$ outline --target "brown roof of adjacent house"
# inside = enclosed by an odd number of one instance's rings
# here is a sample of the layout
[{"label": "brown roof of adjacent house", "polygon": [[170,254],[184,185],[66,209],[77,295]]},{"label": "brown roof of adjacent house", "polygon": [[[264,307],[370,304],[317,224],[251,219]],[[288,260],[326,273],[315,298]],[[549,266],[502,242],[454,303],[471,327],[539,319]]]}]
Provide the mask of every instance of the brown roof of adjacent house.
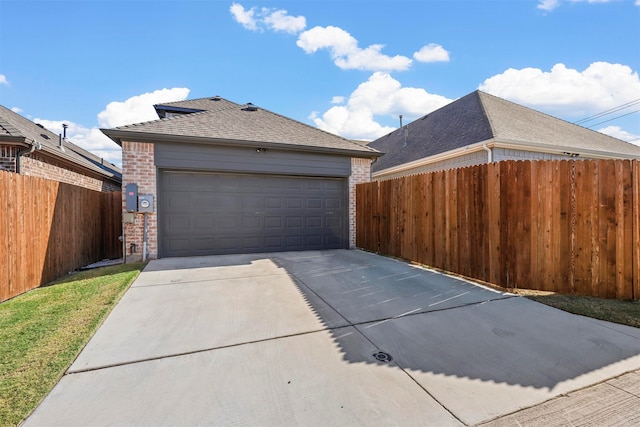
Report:
[{"label": "brown roof of adjacent house", "polygon": [[16,144],[27,147],[37,143],[44,154],[63,160],[117,181],[121,183],[121,169],[105,160],[67,140],[60,140],[60,136],[52,132],[40,125],[1,105],[0,106],[0,142]]},{"label": "brown roof of adjacent house", "polygon": [[250,104],[240,105],[219,97],[213,97],[155,105],[157,113],[163,118],[153,121],[101,130],[119,144],[124,140],[147,142],[159,142],[165,140],[200,143],[259,146],[306,151],[327,152],[368,158],[381,156],[380,152],[352,141]]},{"label": "brown roof of adjacent house", "polygon": [[543,147],[556,148],[560,147],[571,152],[578,153],[586,151],[627,157],[634,156],[640,157],[640,147],[598,132],[565,121],[529,108],[480,91],[475,91],[392,132],[370,143],[368,146],[387,153],[373,165],[374,172],[433,156],[480,142],[492,140],[514,143],[539,149]]}]

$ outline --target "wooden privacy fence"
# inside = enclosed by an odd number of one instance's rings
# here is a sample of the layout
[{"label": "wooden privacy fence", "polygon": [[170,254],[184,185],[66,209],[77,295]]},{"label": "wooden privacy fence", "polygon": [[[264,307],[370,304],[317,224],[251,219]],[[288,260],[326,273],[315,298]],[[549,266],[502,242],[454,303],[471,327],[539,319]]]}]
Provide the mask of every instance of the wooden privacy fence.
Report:
[{"label": "wooden privacy fence", "polygon": [[103,193],[63,183],[6,172],[0,172],[0,302],[42,285],[78,268],[103,259],[121,258],[122,245],[118,238],[121,234],[121,192]]},{"label": "wooden privacy fence", "polygon": [[357,247],[409,260],[509,288],[518,288],[588,295],[606,298],[640,299],[640,162],[627,160],[603,161],[509,161],[411,176],[385,181],[357,185],[356,201]]}]

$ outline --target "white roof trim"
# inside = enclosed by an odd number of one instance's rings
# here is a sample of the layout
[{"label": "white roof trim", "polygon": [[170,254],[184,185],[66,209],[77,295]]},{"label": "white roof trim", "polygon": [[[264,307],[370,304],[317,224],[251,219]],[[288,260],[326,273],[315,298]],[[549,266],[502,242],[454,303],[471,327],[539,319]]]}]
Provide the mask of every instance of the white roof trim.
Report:
[{"label": "white roof trim", "polygon": [[424,166],[434,163],[446,160],[475,152],[484,150],[484,144],[491,148],[493,147],[493,139],[489,139],[484,141],[483,141],[459,148],[403,164],[389,168],[373,173],[373,178],[375,178],[391,174],[394,174]]},{"label": "white roof trim", "polygon": [[492,138],[487,140],[478,142],[467,146],[445,152],[375,172],[371,175],[374,179],[425,166],[475,152],[484,150],[485,145],[489,148],[515,149],[525,151],[561,155],[567,155],[568,153],[587,156],[592,159],[625,159],[638,160],[640,157],[632,155],[620,153],[611,153],[603,151],[584,149],[576,149],[575,147],[553,146],[546,144],[503,139],[496,139]]}]

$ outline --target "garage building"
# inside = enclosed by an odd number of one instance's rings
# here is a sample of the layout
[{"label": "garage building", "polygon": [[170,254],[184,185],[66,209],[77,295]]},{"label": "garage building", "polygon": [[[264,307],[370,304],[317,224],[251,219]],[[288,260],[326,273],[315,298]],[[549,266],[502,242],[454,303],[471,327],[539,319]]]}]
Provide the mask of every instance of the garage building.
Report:
[{"label": "garage building", "polygon": [[127,210],[126,184],[137,184],[138,195],[151,196],[153,204],[146,215],[148,244],[143,252],[145,213],[128,215],[124,229],[128,262],[140,259],[144,251],[148,258],[305,250],[349,248],[355,246],[355,184],[370,181],[370,163],[382,154],[362,144],[331,134],[248,103],[240,105],[216,96],[154,106],[160,119],[154,121],[101,130],[123,148],[123,210]]}]

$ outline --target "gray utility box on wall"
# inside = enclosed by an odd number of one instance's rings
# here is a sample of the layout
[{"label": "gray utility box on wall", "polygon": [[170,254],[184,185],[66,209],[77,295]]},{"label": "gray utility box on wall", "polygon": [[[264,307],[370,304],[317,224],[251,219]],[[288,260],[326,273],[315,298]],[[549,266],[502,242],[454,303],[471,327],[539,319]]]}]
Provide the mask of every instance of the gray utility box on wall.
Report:
[{"label": "gray utility box on wall", "polygon": [[126,185],[125,189],[126,193],[126,212],[136,212],[138,209],[138,187],[136,183],[131,183]]},{"label": "gray utility box on wall", "polygon": [[154,211],[154,196],[152,195],[139,195],[138,198],[138,212],[145,212],[149,213]]}]

